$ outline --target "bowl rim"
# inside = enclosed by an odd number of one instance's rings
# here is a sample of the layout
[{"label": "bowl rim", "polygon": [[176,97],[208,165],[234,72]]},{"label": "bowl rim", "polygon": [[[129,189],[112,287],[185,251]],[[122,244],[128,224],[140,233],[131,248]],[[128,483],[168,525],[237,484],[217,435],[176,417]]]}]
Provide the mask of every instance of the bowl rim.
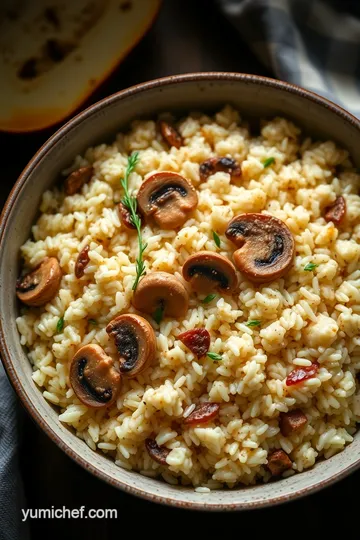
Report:
[{"label": "bowl rim", "polygon": [[[45,142],[26,166],[15,183],[5,203],[0,216],[0,253],[6,232],[7,219],[17,200],[23,186],[38,164],[61,138],[84,120],[104,107],[112,103],[155,88],[189,82],[234,81],[248,82],[270,87],[293,94],[306,99],[326,109],[330,110],[342,119],[349,123],[360,131],[360,120],[337,104],[311,91],[290,83],[263,76],[232,72],[197,72],[163,77],[140,83],[115,93],[93,104],[70,119],[49,138]],[[117,488],[130,494],[138,496],[146,500],[184,509],[215,511],[248,510],[267,507],[291,501],[316,492],[338,481],[360,467],[360,456],[350,465],[341,471],[313,484],[273,498],[232,504],[228,503],[217,503],[208,505],[205,499],[199,503],[187,502],[173,497],[151,494],[139,487],[127,484],[123,481],[109,475],[92,464],[74,450],[50,427],[37,410],[32,407],[26,388],[22,383],[15,369],[0,320],[0,351],[1,359],[8,377],[14,389],[22,404],[32,419],[61,450],[79,465],[91,473],[96,477]]]}]

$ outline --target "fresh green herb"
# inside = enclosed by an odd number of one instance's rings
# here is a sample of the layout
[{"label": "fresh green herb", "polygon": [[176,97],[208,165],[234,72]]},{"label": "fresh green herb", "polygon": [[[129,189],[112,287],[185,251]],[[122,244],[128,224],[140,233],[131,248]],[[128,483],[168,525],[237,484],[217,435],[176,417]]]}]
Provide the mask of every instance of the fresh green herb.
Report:
[{"label": "fresh green herb", "polygon": [[162,321],[164,314],[164,307],[165,306],[162,305],[158,306],[153,315],[153,317],[156,323],[158,324]]},{"label": "fresh green herb", "polygon": [[56,329],[58,333],[62,332],[62,331],[64,327],[64,317],[63,317],[59,318],[59,319],[57,323]]},{"label": "fresh green herb", "polygon": [[88,319],[88,323],[92,325],[97,325],[97,321],[94,319]]},{"label": "fresh green herb", "polygon": [[211,360],[216,361],[220,361],[222,360],[222,356],[220,354],[212,352],[208,352],[207,355]]},{"label": "fresh green herb", "polygon": [[217,294],[209,294],[209,295],[205,297],[202,301],[203,304],[207,304],[213,301],[217,296]]},{"label": "fresh green herb", "polygon": [[274,157],[270,157],[266,159],[263,161],[263,165],[265,169],[266,168],[273,164],[275,162],[275,158]]},{"label": "fresh green herb", "polygon": [[259,320],[251,320],[246,323],[246,326],[251,327],[259,326],[261,323],[261,321]]},{"label": "fresh green herb", "polygon": [[143,275],[145,275],[146,271],[143,259],[143,255],[146,248],[147,244],[143,242],[141,230],[141,220],[137,212],[137,199],[129,192],[128,181],[130,175],[134,170],[139,160],[139,152],[134,152],[128,159],[128,164],[126,169],[124,178],[121,179],[121,184],[124,190],[124,195],[121,201],[124,206],[129,210],[132,224],[135,226],[137,232],[139,252],[136,262],[136,278],[133,285],[132,290],[136,289],[139,281]]},{"label": "fresh green herb", "polygon": [[221,241],[218,235],[215,231],[212,231],[214,241],[217,247],[220,248],[221,242]]},{"label": "fresh green herb", "polygon": [[319,266],[318,264],[310,263],[308,263],[304,268],[304,270],[310,272],[314,270],[315,268]]}]

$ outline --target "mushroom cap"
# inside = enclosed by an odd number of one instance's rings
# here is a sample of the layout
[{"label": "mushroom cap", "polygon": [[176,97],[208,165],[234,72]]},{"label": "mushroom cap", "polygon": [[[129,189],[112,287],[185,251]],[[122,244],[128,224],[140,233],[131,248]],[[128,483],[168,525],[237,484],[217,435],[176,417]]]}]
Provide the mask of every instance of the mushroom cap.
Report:
[{"label": "mushroom cap", "polygon": [[105,352],[99,345],[93,344],[89,344],[80,348],[72,359],[70,367],[70,383],[76,395],[82,403],[90,407],[97,408],[107,407],[113,403],[116,399],[120,390],[121,382],[121,375],[114,365],[114,361]]},{"label": "mushroom cap", "polygon": [[57,293],[61,283],[62,273],[58,260],[54,257],[50,257],[43,260],[35,269],[18,280],[17,287],[17,295],[20,301],[30,306],[37,307],[44,305],[52,299]]},{"label": "mushroom cap", "polygon": [[171,274],[164,272],[152,272],[142,278],[134,292],[132,302],[135,308],[139,310],[154,315],[157,308],[162,307],[166,316],[177,318],[185,315],[188,309],[189,299],[188,293],[183,283],[177,278]]},{"label": "mushroom cap", "polygon": [[238,281],[235,268],[231,261],[225,257],[217,253],[209,251],[202,251],[190,256],[185,262],[182,269],[183,276],[186,281],[190,281],[194,290],[201,293],[205,293],[209,292],[215,288],[225,291],[231,292],[236,288]]},{"label": "mushroom cap", "polygon": [[120,356],[120,372],[129,378],[134,377],[146,368],[154,360],[156,353],[156,337],[153,329],[147,320],[140,316],[135,314],[124,314],[115,318],[107,325],[106,330],[110,337],[114,339],[116,347]]},{"label": "mushroom cap", "polygon": [[197,194],[195,188],[189,181],[179,174],[172,172],[159,172],[153,174],[144,181],[141,186],[137,195],[137,200],[140,210],[144,216],[153,218],[156,224],[163,229],[171,229],[181,227],[187,219],[189,214],[197,206],[198,200]]},{"label": "mushroom cap", "polygon": [[233,256],[235,264],[240,271],[251,281],[257,283],[265,283],[281,277],[288,271],[293,262],[295,247],[294,239],[287,225],[282,221],[272,216],[258,213],[245,213],[234,217],[229,223],[226,231],[226,235],[239,249],[235,252]]}]

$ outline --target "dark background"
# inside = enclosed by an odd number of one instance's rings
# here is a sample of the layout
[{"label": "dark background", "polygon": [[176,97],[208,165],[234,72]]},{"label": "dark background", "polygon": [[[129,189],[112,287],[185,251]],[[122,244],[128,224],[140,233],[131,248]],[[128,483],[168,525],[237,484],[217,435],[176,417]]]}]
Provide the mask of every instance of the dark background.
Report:
[{"label": "dark background", "polygon": [[[23,414],[22,428],[21,467],[29,508],[60,508],[64,505],[68,508],[118,508],[118,520],[33,520],[29,522],[33,539],[52,538],[106,539],[129,535],[148,535],[166,537],[182,535],[199,536],[200,540],[215,532],[217,524],[223,534],[237,538],[247,534],[287,536],[309,535],[319,531],[323,535],[340,527],[344,534],[356,529],[356,512],[358,505],[356,490],[360,477],[360,472],[315,495],[282,506],[256,511],[226,514],[194,512],[163,507],[127,495],[93,477],[73,462],[63,453]],[[198,71],[236,71],[271,76],[253,55],[230,24],[222,17],[211,0],[164,0],[163,6],[153,27],[106,83],[91,98],[85,106],[112,93],[137,83],[167,75]],[[1,163],[0,206],[2,206],[15,180],[35,152],[57,128],[52,128],[39,133],[22,135],[0,134]]]}]

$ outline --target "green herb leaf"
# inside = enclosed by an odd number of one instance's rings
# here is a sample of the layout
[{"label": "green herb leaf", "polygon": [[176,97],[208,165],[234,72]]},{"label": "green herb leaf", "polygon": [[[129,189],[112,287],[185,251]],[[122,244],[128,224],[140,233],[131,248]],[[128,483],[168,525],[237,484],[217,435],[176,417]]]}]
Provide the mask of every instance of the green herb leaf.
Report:
[{"label": "green herb leaf", "polygon": [[261,321],[259,320],[251,320],[246,323],[246,326],[251,327],[253,327],[261,325]]},{"label": "green herb leaf", "polygon": [[207,355],[211,360],[216,361],[220,361],[222,360],[222,356],[220,354],[212,352],[208,352]]},{"label": "green herb leaf", "polygon": [[164,314],[164,306],[162,305],[160,305],[155,311],[153,315],[153,317],[156,323],[158,324],[162,321]]},{"label": "green herb leaf", "polygon": [[313,263],[309,263],[304,267],[304,271],[308,271],[310,272],[312,271],[317,267],[320,265]]},{"label": "green herb leaf", "polygon": [[126,169],[124,178],[121,180],[121,184],[124,190],[124,195],[121,201],[130,213],[131,221],[135,227],[137,232],[139,253],[136,262],[136,277],[133,285],[132,290],[136,289],[140,279],[147,273],[143,259],[143,255],[146,248],[147,244],[143,242],[141,230],[141,219],[137,213],[137,199],[129,191],[128,182],[130,174],[134,171],[139,160],[139,152],[135,152],[130,156],[128,158],[128,164]]},{"label": "green herb leaf", "polygon": [[214,241],[217,247],[220,248],[221,242],[221,241],[218,235],[215,231],[212,231]]},{"label": "green herb leaf", "polygon": [[275,164],[275,159],[274,157],[270,157],[266,159],[263,161],[263,165],[265,169],[266,168],[273,164],[274,162]]},{"label": "green herb leaf", "polygon": [[205,297],[202,301],[203,304],[207,304],[214,300],[217,296],[217,294],[209,294],[209,295]]},{"label": "green herb leaf", "polygon": [[59,319],[57,323],[56,329],[58,333],[62,332],[62,331],[64,327],[64,317],[63,317],[59,318]]},{"label": "green herb leaf", "polygon": [[92,325],[97,325],[97,321],[94,319],[88,319],[88,323]]}]

